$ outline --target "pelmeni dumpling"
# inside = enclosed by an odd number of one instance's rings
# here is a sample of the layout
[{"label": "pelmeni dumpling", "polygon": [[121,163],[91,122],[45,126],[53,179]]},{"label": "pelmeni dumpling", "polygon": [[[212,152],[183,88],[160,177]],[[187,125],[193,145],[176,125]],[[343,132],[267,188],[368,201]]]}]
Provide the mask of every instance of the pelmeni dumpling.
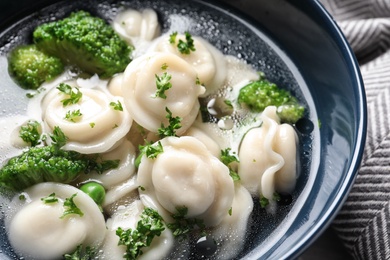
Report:
[{"label": "pelmeni dumpling", "polygon": [[[106,232],[106,227],[104,217],[96,203],[86,194],[80,190],[72,186],[63,184],[47,182],[38,184],[27,189],[20,195],[15,196],[10,205],[10,211],[13,214],[8,214],[5,222],[9,240],[14,249],[20,257],[27,259],[45,260],[62,259],[62,256],[67,253],[73,253],[78,246],[98,248],[103,242]],[[69,214],[63,217],[66,208],[64,204],[65,199],[70,198],[75,194],[73,201],[83,214]],[[42,199],[54,193],[58,201],[46,204]]]},{"label": "pelmeni dumpling", "polygon": [[[45,97],[42,102],[43,120],[47,132],[52,132],[57,125],[69,139],[63,149],[76,151],[85,154],[106,152],[115,146],[128,132],[132,123],[132,119],[124,106],[119,110],[115,108],[114,104],[123,104],[122,98],[113,96],[97,89],[83,88],[77,88],[74,82],[69,82],[68,85],[72,87],[74,93],[80,92],[82,95],[81,99],[75,104],[63,105],[62,101],[69,98],[69,95],[63,93],[56,88],[52,89]],[[80,116],[72,117],[72,113],[79,111]]]},{"label": "pelmeni dumpling", "polygon": [[200,82],[206,87],[206,92],[201,96],[206,96],[213,92],[218,88],[222,86],[227,76],[227,66],[225,58],[221,52],[202,38],[194,36],[192,36],[195,51],[192,51],[188,54],[184,54],[180,52],[177,46],[180,40],[186,42],[186,35],[178,34],[175,38],[175,40],[172,44],[170,35],[161,36],[151,48],[154,51],[171,53],[176,55],[183,59],[193,66],[197,73]]},{"label": "pelmeni dumpling", "polygon": [[133,45],[134,38],[139,38],[147,41],[151,41],[160,34],[160,27],[157,15],[155,11],[148,8],[141,11],[139,11],[132,9],[128,9],[124,11],[119,13],[115,18],[113,25],[114,30],[123,38]]},{"label": "pelmeni dumpling", "polygon": [[296,163],[297,157],[297,136],[295,131],[291,125],[285,124],[280,124],[280,120],[276,113],[276,107],[270,106],[265,109],[261,116],[263,122],[261,127],[249,130],[242,141],[239,152],[239,158],[240,162],[238,172],[241,178],[242,184],[253,194],[259,194],[270,200],[274,197],[274,191],[291,193],[295,186],[297,177],[297,168]]},{"label": "pelmeni dumpling", "polygon": [[[132,61],[125,70],[122,85],[122,92],[127,109],[136,122],[141,126],[152,132],[157,133],[162,123],[168,127],[167,109],[172,112],[172,117],[181,117],[181,128],[176,132],[179,135],[189,128],[194,121],[199,111],[200,105],[197,97],[205,92],[204,87],[197,83],[197,78],[196,71],[187,62],[175,55],[168,53],[149,53]],[[171,77],[167,81],[172,86],[164,92],[166,99],[157,95],[157,81],[156,77],[165,77]]]},{"label": "pelmeni dumpling", "polygon": [[176,214],[179,209],[184,207],[188,209],[186,217],[193,218],[203,219],[206,226],[214,226],[219,224],[231,207],[234,195],[234,185],[233,180],[230,176],[228,167],[210,153],[202,142],[193,137],[187,136],[181,137],[166,137],[160,141],[163,148],[163,152],[159,154],[155,159],[144,156],[141,161],[138,172],[137,179],[140,186],[140,198],[146,206],[157,209],[164,219],[169,222],[172,214]]},{"label": "pelmeni dumpling", "polygon": [[216,253],[219,254],[218,259],[232,259],[239,253],[239,249],[244,245],[245,241],[246,230],[248,225],[248,221],[249,217],[252,212],[253,208],[253,200],[251,195],[246,188],[239,183],[235,183],[235,192],[234,199],[232,204],[231,211],[226,216],[217,228],[212,231],[212,235],[216,241],[219,246]]},{"label": "pelmeni dumpling", "polygon": [[[119,238],[116,234],[116,230],[120,227],[125,230],[130,229],[135,229],[142,213],[144,209],[143,205],[138,199],[127,207],[118,210],[111,218],[107,220],[107,234],[102,249],[102,253],[99,257],[99,259],[123,259],[123,256],[126,251],[126,247],[122,245],[118,246]],[[139,260],[146,259],[161,259],[168,255],[172,248],[174,243],[173,233],[167,228],[160,234],[162,235],[153,238],[150,246],[142,248],[142,254],[137,259]]]},{"label": "pelmeni dumpling", "polygon": [[136,153],[133,144],[127,140],[125,140],[114,149],[108,152],[100,154],[99,156],[103,161],[108,160],[119,160],[119,164],[118,167],[108,170],[102,173],[94,173],[96,172],[81,175],[78,180],[80,182],[84,182],[88,180],[96,181],[100,183],[107,189],[109,189],[114,186],[128,180],[134,175],[135,169],[134,162]]}]

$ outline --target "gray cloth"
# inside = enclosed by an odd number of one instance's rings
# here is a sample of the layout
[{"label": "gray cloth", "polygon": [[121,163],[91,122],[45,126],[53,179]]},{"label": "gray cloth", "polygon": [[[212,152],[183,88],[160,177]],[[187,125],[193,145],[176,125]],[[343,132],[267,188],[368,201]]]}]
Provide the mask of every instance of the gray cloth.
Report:
[{"label": "gray cloth", "polygon": [[368,117],[368,129],[366,145],[362,163],[355,183],[344,205],[332,225],[351,255],[356,259],[390,259],[390,122],[390,0],[321,0],[324,6],[332,15],[339,25],[353,49],[359,61],[367,95]]}]

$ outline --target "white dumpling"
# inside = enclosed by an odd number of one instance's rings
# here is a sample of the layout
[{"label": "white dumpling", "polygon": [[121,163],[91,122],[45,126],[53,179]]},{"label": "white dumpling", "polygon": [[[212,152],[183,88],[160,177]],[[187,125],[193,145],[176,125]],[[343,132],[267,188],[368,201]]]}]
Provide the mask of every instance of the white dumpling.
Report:
[{"label": "white dumpling", "polygon": [[185,35],[181,34],[177,34],[175,43],[170,43],[170,35],[167,34],[159,38],[155,44],[150,48],[154,51],[172,53],[183,59],[193,66],[197,73],[200,83],[206,87],[206,92],[201,96],[206,96],[222,86],[227,76],[227,66],[225,58],[221,52],[209,43],[200,37],[192,36],[195,51],[192,51],[188,54],[182,54],[177,47],[178,42],[181,40],[185,42]]},{"label": "white dumpling", "polygon": [[207,132],[203,129],[193,125],[184,133],[184,136],[191,136],[196,138],[204,144],[211,153],[215,157],[219,158],[221,154],[221,148],[219,145],[212,136],[210,136],[208,132]]},{"label": "white dumpling", "polygon": [[135,171],[134,160],[135,160],[136,152],[134,146],[127,140],[125,140],[114,149],[110,151],[105,153],[99,154],[99,158],[104,161],[107,160],[119,160],[119,166],[101,173],[92,172],[87,174],[82,175],[78,178],[78,182],[84,182],[90,180],[98,181],[97,182],[102,184],[107,190],[114,186],[128,180],[134,175]]},{"label": "white dumpling", "polygon": [[293,127],[287,124],[280,124],[280,120],[276,113],[276,107],[270,106],[265,109],[261,116],[263,122],[261,127],[249,130],[242,141],[239,152],[239,158],[240,162],[238,172],[241,178],[242,184],[253,194],[259,194],[270,200],[273,198],[275,191],[280,192],[292,192],[295,186],[297,177],[296,157],[297,155],[297,136]]},{"label": "white dumpling", "polygon": [[208,151],[205,145],[194,137],[186,136],[182,137],[169,137],[165,138],[160,141],[164,151],[158,155],[155,159],[143,157],[140,164],[137,177],[138,183],[142,189],[140,189],[140,197],[143,203],[147,206],[157,209],[166,221],[171,220],[170,215],[177,213],[177,209],[185,207],[188,209],[187,218],[194,218],[203,219],[206,226],[214,226],[219,224],[225,216],[232,204],[234,193],[234,184],[232,179],[229,174],[229,169],[217,158]]},{"label": "white dumpling", "polygon": [[119,13],[115,18],[113,23],[113,27],[116,32],[123,38],[133,44],[135,38],[140,38],[144,40],[151,41],[160,34],[160,27],[157,15],[155,11],[148,8],[141,11],[139,11],[132,9],[128,9]]},{"label": "white dumpling", "polygon": [[235,193],[233,203],[230,212],[226,214],[226,216],[217,228],[212,231],[212,235],[216,241],[218,245],[218,251],[216,252],[218,255],[218,259],[232,259],[240,252],[240,248],[244,245],[249,216],[252,212],[253,208],[253,200],[251,195],[245,187],[238,183],[235,183]]},{"label": "white dumpling", "polygon": [[[150,53],[133,60],[124,71],[124,77],[122,83],[122,91],[126,107],[132,117],[139,125],[148,130],[157,133],[163,122],[164,126],[169,126],[166,108],[170,110],[173,118],[178,116],[182,119],[181,124],[181,128],[177,130],[177,134],[179,135],[189,128],[194,121],[199,111],[200,105],[198,99],[199,95],[204,94],[204,89],[201,85],[197,84],[196,72],[187,62],[175,55],[168,53]],[[165,91],[166,98],[156,97],[156,75],[160,76],[166,73],[171,76],[170,82],[172,87]]]},{"label": "white dumpling", "polygon": [[[107,220],[107,234],[102,249],[102,253],[99,257],[99,259],[123,259],[123,256],[126,251],[126,247],[122,245],[118,246],[119,238],[116,234],[116,230],[120,227],[125,230],[130,228],[135,229],[144,208],[143,204],[138,199],[128,206],[117,211],[111,218]],[[169,229],[165,227],[165,229],[160,236],[154,237],[150,246],[141,249],[143,254],[138,257],[137,260],[146,259],[161,259],[168,255],[172,248],[174,243],[173,233]]]},{"label": "white dumpling", "polygon": [[[43,117],[44,124],[47,132],[52,132],[57,125],[69,139],[63,149],[68,150],[73,150],[85,154],[106,152],[119,143],[125,136],[128,132],[132,123],[132,119],[123,104],[123,111],[113,109],[111,102],[124,104],[122,97],[115,97],[98,89],[82,88],[78,90],[82,93],[82,97],[78,103],[65,106],[61,101],[70,97],[54,88],[47,94],[42,103]],[[67,113],[79,110],[82,115],[73,121],[69,120],[65,118]],[[70,86],[77,87],[74,82],[68,82]]]},{"label": "white dumpling", "polygon": [[[106,227],[104,217],[96,203],[86,194],[73,186],[55,183],[41,183],[29,188],[22,193],[25,199],[21,200],[18,193],[10,204],[10,210],[13,214],[8,214],[5,222],[9,240],[14,249],[20,257],[22,256],[26,259],[46,260],[61,259],[65,253],[73,253],[77,247],[82,244],[84,248],[88,246],[98,248],[102,243],[104,239],[106,231]],[[73,199],[74,202],[84,215],[70,214],[62,218],[64,211],[64,202],[66,198],[70,198],[73,194],[77,194]],[[44,203],[41,199],[46,197],[54,192],[59,202],[49,203]]]}]

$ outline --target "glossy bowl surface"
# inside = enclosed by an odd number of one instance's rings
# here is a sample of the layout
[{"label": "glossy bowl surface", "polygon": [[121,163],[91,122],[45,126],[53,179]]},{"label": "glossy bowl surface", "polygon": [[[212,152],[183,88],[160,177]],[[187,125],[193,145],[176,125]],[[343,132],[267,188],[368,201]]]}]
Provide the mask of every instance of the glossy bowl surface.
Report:
[{"label": "glossy bowl surface", "polygon": [[[264,72],[270,80],[292,91],[308,108],[306,126],[314,126],[308,132],[300,131],[301,172],[296,190],[293,195],[293,203],[279,209],[275,216],[270,216],[256,206],[254,219],[244,247],[238,258],[255,259],[276,259],[295,258],[313,242],[330,223],[342,205],[354,181],[363,153],[366,131],[366,104],[364,88],[359,70],[359,66],[347,42],[334,21],[317,0],[253,0],[214,2],[198,0],[191,1],[167,0],[163,2],[150,0],[106,1],[40,1],[3,21],[0,30],[0,65],[2,69],[0,85],[0,106],[1,116],[25,110],[25,101],[20,102],[20,92],[6,73],[6,55],[15,45],[31,42],[31,33],[36,25],[54,18],[63,17],[76,9],[85,9],[110,21],[119,9],[125,6],[135,8],[151,7],[157,11],[163,25],[163,30],[167,30],[167,26],[176,24],[178,31],[188,30],[207,39],[224,53],[246,59],[255,68]],[[4,229],[0,229],[1,259],[12,259],[13,255],[9,248]]]}]

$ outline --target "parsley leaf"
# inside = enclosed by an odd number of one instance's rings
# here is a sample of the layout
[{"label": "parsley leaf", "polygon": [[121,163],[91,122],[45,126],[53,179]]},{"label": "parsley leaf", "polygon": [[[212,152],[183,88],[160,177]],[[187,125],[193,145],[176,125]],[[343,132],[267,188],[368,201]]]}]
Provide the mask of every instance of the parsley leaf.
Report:
[{"label": "parsley leaf", "polygon": [[125,230],[120,227],[116,230],[116,234],[119,238],[118,245],[122,245],[126,246],[126,251],[124,255],[124,259],[131,260],[135,259],[142,254],[142,248],[150,246],[155,236],[160,236],[165,229],[162,218],[157,211],[151,208],[145,208],[141,215],[141,219],[138,221],[136,229],[129,229]]},{"label": "parsley leaf", "polygon": [[67,111],[67,112],[64,119],[65,119],[72,122],[77,122],[80,118],[82,116],[82,112],[81,114],[80,109],[77,109],[79,110]]},{"label": "parsley leaf", "polygon": [[79,215],[81,218],[84,214],[78,207],[74,202],[74,197],[77,196],[77,192],[70,197],[71,198],[66,198],[64,202],[64,206],[65,210],[63,214],[60,218],[62,219],[66,216],[68,215],[75,214]]},{"label": "parsley leaf", "polygon": [[[58,90],[68,96],[70,97],[62,100],[60,101],[62,102],[64,107],[73,104],[77,104],[80,100],[82,98],[82,94],[78,88],[73,88],[69,85],[64,83],[61,83],[57,88]],[[76,91],[72,90],[75,89]]]},{"label": "parsley leaf", "polygon": [[138,168],[141,162],[142,156],[146,154],[147,158],[155,159],[159,154],[163,152],[163,147],[160,141],[155,144],[146,141],[146,143],[144,146],[140,145],[139,147],[140,153],[136,159],[135,162],[135,166]]},{"label": "parsley leaf", "polygon": [[20,127],[19,136],[24,142],[29,143],[30,143],[31,146],[35,146],[39,144],[40,144],[40,139],[41,135],[40,130],[40,123],[34,120],[29,120],[26,125]]},{"label": "parsley leaf", "polygon": [[119,100],[115,103],[116,102],[110,102],[110,106],[114,108],[112,109],[119,111],[123,111],[123,107],[120,101]]},{"label": "parsley leaf", "polygon": [[[190,54],[191,51],[196,51],[195,44],[194,46],[194,41],[191,34],[187,31],[183,34],[185,34],[185,41],[179,39],[177,46],[178,49],[181,54],[186,54],[186,55]],[[178,33],[176,32],[175,32],[171,34],[169,38],[169,42],[172,44],[175,44]]]},{"label": "parsley leaf", "polygon": [[72,254],[65,254],[63,257],[64,260],[90,260],[95,259],[96,253],[97,255],[97,250],[94,248],[89,247],[91,246],[87,246],[84,253],[83,252],[82,248],[83,250],[81,243]]},{"label": "parsley leaf", "polygon": [[233,179],[235,181],[239,181],[240,179],[240,177],[236,171],[234,170],[233,169],[231,164],[235,162],[237,163],[239,162],[238,158],[230,153],[231,149],[232,148],[228,148],[224,150],[221,150],[221,158],[220,156],[222,163],[224,163],[229,169],[230,175]]},{"label": "parsley leaf", "polygon": [[65,145],[68,139],[65,135],[60,128],[61,127],[55,126],[53,130],[53,134],[50,135],[50,137],[52,140],[52,144],[56,149],[60,149],[61,147]]},{"label": "parsley leaf", "polygon": [[176,207],[177,213],[171,215],[175,222],[167,224],[167,227],[172,230],[174,236],[177,237],[181,237],[185,236],[192,231],[196,229],[201,229],[201,230],[205,229],[205,225],[203,220],[202,219],[192,218],[188,218],[184,217],[188,214],[188,209],[185,205],[181,207]]},{"label": "parsley leaf", "polygon": [[154,97],[158,97],[164,99],[168,98],[167,97],[165,94],[165,91],[169,90],[172,86],[171,81],[170,83],[171,78],[171,74],[170,76],[167,72],[164,72],[162,76],[155,75],[156,79],[156,84],[157,90],[154,96]]},{"label": "parsley leaf", "polygon": [[174,44],[176,43],[176,38],[178,33],[177,32],[174,32],[170,35],[169,39],[169,43]]},{"label": "parsley leaf", "polygon": [[52,193],[46,197],[42,198],[41,197],[41,201],[42,201],[46,204],[54,203],[58,202],[58,198],[57,198],[55,193]]},{"label": "parsley leaf", "polygon": [[173,118],[172,113],[166,106],[166,109],[165,109],[167,113],[166,118],[168,118],[169,125],[166,128],[163,123],[161,123],[161,127],[158,130],[159,137],[162,138],[169,136],[176,136],[176,130],[181,128],[181,123],[182,118],[177,116],[178,117],[174,117]]},{"label": "parsley leaf", "polygon": [[269,204],[269,200],[266,198],[261,196],[260,201],[260,206],[263,208],[267,207]]}]

